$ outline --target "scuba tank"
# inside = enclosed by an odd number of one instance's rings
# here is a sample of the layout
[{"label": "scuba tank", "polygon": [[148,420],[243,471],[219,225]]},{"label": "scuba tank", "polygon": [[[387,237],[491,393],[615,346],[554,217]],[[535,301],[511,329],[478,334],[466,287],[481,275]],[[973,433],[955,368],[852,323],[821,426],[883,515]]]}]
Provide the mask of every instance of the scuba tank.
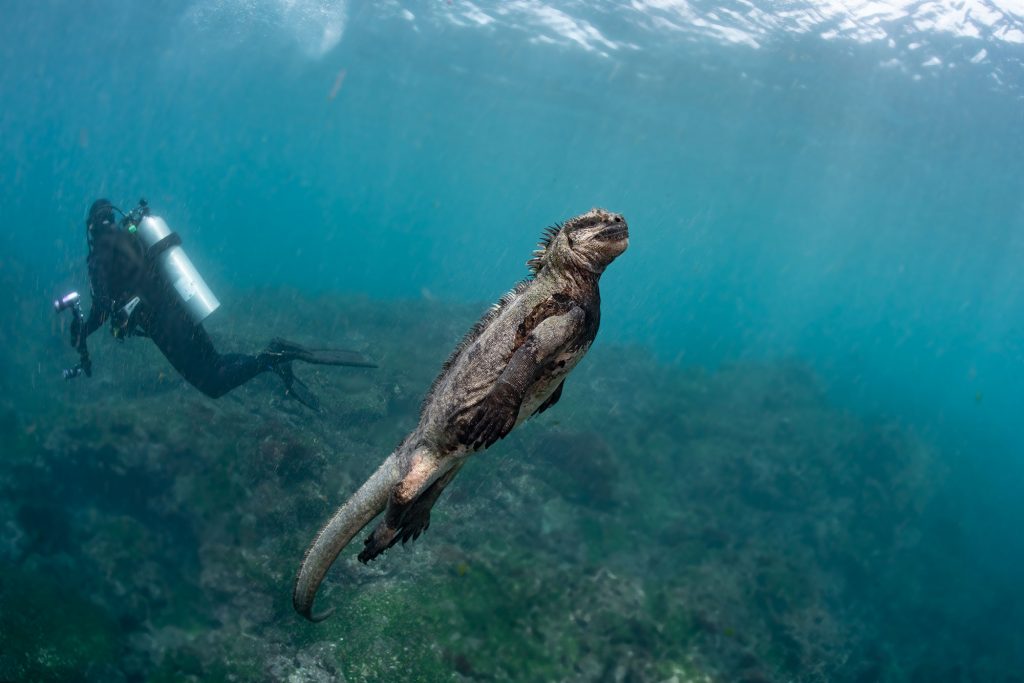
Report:
[{"label": "scuba tank", "polygon": [[198,325],[219,307],[220,303],[198,272],[181,246],[181,237],[172,231],[162,218],[150,214],[145,199],[124,218],[129,231],[137,234],[146,249],[146,257],[165,280],[178,295],[193,322]]}]

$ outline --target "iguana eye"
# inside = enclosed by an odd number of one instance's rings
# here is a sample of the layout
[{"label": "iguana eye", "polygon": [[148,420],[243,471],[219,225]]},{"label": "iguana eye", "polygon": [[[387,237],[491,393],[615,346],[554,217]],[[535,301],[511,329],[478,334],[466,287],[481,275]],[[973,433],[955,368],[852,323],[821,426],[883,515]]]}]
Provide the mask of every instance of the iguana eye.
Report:
[{"label": "iguana eye", "polygon": [[576,231],[582,230],[593,227],[601,223],[600,217],[596,216],[589,216],[580,220],[574,225],[573,230]]}]

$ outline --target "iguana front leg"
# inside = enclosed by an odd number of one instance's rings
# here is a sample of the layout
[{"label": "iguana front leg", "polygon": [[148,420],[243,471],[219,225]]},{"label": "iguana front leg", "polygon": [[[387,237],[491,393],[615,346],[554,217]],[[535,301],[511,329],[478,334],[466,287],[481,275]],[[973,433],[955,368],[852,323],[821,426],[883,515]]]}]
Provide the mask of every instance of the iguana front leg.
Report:
[{"label": "iguana front leg", "polygon": [[564,386],[565,380],[562,380],[548,398],[534,411],[533,416],[539,415],[557,403],[560,399]]},{"label": "iguana front leg", "polygon": [[560,351],[568,346],[583,328],[586,313],[579,307],[574,307],[565,313],[547,318],[537,325],[524,342],[513,354],[505,369],[468,422],[464,425],[459,435],[460,442],[474,450],[489,447],[498,440],[505,437],[514,427],[523,401],[529,389],[538,379],[544,365]]}]

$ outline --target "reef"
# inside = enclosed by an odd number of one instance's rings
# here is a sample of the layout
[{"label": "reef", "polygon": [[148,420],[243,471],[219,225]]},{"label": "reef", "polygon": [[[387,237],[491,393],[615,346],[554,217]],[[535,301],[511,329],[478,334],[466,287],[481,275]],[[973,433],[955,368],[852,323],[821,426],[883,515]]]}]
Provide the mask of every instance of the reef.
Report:
[{"label": "reef", "polygon": [[[466,468],[435,508],[436,522],[421,540],[365,567],[356,562],[354,548],[343,554],[326,580],[320,600],[338,609],[330,621],[309,625],[291,610],[290,593],[294,572],[311,535],[416,422],[419,402],[449,350],[479,313],[477,307],[426,301],[384,303],[354,296],[309,296],[294,291],[260,290],[231,295],[208,327],[223,350],[256,349],[273,335],[367,351],[381,363],[377,371],[295,366],[324,405],[316,414],[283,396],[277,379],[269,374],[215,402],[183,383],[145,339],[121,344],[94,336],[95,377],[64,383],[58,368],[75,360],[56,320],[32,318],[43,342],[28,345],[7,328],[0,333],[12,354],[3,361],[0,440],[0,681],[352,681],[519,680],[708,682],[999,680],[1005,661],[962,639],[953,614],[936,606],[933,591],[963,579],[952,568],[939,578],[933,570],[957,535],[937,508],[945,472],[933,446],[901,424],[838,409],[809,370],[797,361],[736,363],[712,371],[665,364],[639,349],[598,344],[573,376],[558,407],[530,422]],[[1008,635],[1004,652],[1024,650]]]}]

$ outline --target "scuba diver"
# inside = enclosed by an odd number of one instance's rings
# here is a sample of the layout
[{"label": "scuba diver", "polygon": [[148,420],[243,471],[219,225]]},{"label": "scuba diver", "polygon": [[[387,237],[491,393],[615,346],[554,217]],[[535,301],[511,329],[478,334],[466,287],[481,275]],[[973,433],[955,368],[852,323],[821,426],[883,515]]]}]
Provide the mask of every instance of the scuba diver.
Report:
[{"label": "scuba diver", "polygon": [[[79,351],[82,363],[64,372],[66,378],[92,373],[85,340],[109,319],[114,337],[148,336],[183,378],[206,395],[216,399],[263,372],[275,372],[282,380],[287,394],[313,410],[319,410],[319,400],[293,372],[292,361],[324,365],[377,367],[359,352],[325,349],[310,349],[277,337],[259,354],[218,353],[201,322],[220,305],[181,248],[181,240],[160,217],[151,214],[144,198],[129,214],[124,214],[106,199],[95,200],[87,217],[88,269],[93,299],[89,316],[82,315],[78,294],[73,292],[54,302],[57,311],[72,308],[71,343]],[[116,221],[115,210],[123,216]]]}]

